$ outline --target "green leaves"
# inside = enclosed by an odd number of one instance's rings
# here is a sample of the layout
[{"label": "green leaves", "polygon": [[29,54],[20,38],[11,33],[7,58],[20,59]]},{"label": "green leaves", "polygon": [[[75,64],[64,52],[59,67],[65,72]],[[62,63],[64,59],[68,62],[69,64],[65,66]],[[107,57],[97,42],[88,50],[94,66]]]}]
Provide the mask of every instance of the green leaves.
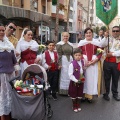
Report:
[{"label": "green leaves", "polygon": [[57,0],[52,0],[52,5],[57,5]]}]

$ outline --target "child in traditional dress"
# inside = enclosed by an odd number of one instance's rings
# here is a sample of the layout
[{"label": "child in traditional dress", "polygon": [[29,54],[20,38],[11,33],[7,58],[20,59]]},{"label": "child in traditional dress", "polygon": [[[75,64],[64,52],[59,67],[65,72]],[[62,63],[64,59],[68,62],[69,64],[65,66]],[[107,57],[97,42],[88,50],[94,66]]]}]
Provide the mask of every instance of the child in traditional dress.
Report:
[{"label": "child in traditional dress", "polygon": [[84,62],[82,58],[82,53],[81,49],[77,48],[76,50],[75,48],[73,55],[74,53],[74,59],[70,65],[69,64],[69,68],[68,73],[71,81],[70,82],[69,86],[69,90],[68,92],[70,97],[71,97],[73,104],[73,111],[76,112],[81,111],[80,104],[80,98],[83,97],[83,91],[84,77],[83,72],[84,74],[83,66],[84,68]]},{"label": "child in traditional dress", "polygon": [[51,90],[53,99],[56,100],[57,100],[56,92],[58,88],[57,89],[58,85],[58,68],[59,70],[58,61],[58,54],[55,50],[54,52],[55,46],[55,45],[54,41],[47,41],[46,45],[47,44],[48,51],[47,49],[43,54],[43,57],[42,66],[46,69],[47,73],[48,81],[50,85]]}]

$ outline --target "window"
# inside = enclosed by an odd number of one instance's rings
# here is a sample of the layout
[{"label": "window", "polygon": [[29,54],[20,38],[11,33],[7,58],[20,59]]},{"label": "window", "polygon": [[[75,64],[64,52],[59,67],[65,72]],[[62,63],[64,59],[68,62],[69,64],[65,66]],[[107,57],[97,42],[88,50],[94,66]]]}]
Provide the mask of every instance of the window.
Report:
[{"label": "window", "polygon": [[94,10],[92,9],[90,9],[90,13],[93,14],[94,12]]},{"label": "window", "polygon": [[46,9],[45,6],[42,6],[42,13],[46,14],[44,13],[46,13]]}]

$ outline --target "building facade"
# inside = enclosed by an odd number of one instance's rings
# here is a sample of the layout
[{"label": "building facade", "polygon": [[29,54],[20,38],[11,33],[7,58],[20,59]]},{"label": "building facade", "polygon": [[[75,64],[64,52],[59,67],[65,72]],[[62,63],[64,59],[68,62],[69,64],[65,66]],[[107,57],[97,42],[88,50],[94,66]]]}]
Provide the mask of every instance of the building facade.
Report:
[{"label": "building facade", "polygon": [[[43,36],[45,36],[45,40],[43,41],[49,40],[53,40],[55,39],[55,35],[56,17],[56,10],[57,6],[52,4],[52,0],[0,0],[0,12],[1,22],[2,20],[5,24],[9,21],[14,21],[16,22],[18,26],[16,32],[15,31],[15,36],[19,39],[21,35],[22,30],[26,27],[30,28],[33,31],[34,35],[39,36],[41,43],[43,40],[42,41]],[[77,42],[77,37],[79,33],[83,33],[84,29],[88,26],[90,26],[90,19],[91,15],[89,14],[90,10],[90,5],[88,4],[91,0],[59,0],[59,16],[58,14],[59,22],[59,27],[58,31],[59,35],[59,40],[61,40],[61,33],[64,31],[66,31],[67,24],[67,20],[68,14],[69,12],[69,25],[70,41],[74,43]],[[70,8],[68,12],[69,1],[70,1]],[[92,24],[94,23],[93,21]]]},{"label": "building facade", "polygon": [[[24,27],[28,27],[28,28],[32,29],[35,35],[39,35],[39,25],[40,27],[42,22],[42,25],[50,27],[49,26],[49,22],[51,19],[51,4],[52,0],[0,0],[0,12],[1,22],[2,20],[5,24],[9,21],[15,21],[18,26],[16,31],[15,36],[19,39],[21,35],[21,33]],[[43,31],[42,29],[41,31]]]}]

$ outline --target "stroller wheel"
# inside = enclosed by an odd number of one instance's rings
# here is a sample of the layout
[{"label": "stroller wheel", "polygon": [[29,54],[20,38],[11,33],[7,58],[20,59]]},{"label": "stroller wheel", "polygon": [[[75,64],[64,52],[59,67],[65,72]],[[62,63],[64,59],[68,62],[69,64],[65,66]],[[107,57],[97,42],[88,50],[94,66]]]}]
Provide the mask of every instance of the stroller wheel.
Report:
[{"label": "stroller wheel", "polygon": [[49,110],[47,116],[47,118],[51,118],[53,114],[53,111],[51,110]]}]

